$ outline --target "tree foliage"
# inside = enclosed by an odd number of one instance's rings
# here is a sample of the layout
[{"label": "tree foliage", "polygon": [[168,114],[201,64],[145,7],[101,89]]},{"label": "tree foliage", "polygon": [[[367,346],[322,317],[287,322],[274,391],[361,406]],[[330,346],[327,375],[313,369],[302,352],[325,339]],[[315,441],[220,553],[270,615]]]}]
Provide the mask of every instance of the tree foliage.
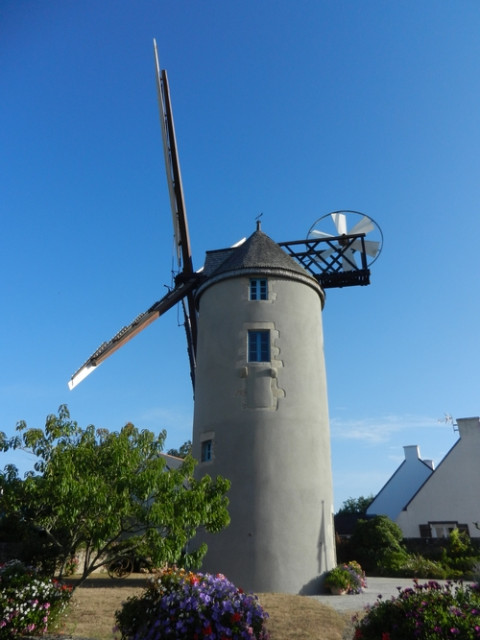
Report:
[{"label": "tree foliage", "polygon": [[192,453],[192,444],[191,440],[188,440],[182,444],[178,449],[172,448],[167,451],[167,454],[173,456],[184,459],[188,455]]},{"label": "tree foliage", "polygon": [[350,551],[365,569],[369,572],[388,573],[397,569],[406,562],[408,555],[402,543],[403,535],[400,527],[385,515],[381,515],[365,520],[361,519],[357,521],[353,534],[350,540]]},{"label": "tree foliage", "polygon": [[211,532],[218,532],[229,523],[227,494],[229,481],[218,476],[214,482],[208,475],[197,481],[193,476],[195,461],[188,454],[179,469],[167,469],[161,454],[166,432],[158,436],[147,430],[140,430],[128,423],[118,433],[96,428],[92,425],[82,430],[70,417],[67,407],[63,404],[56,415],[48,415],[44,429],[27,428],[25,422],[18,422],[16,436],[10,439],[0,433],[0,448],[5,452],[19,448],[33,453],[37,459],[33,469],[21,480],[14,465],[7,465],[0,474],[0,509],[4,522],[13,523],[23,540],[35,541],[36,555],[52,556],[61,577],[70,558],[82,550],[84,555],[82,574],[83,581],[93,571],[119,555],[134,554],[148,556],[156,566],[175,563],[187,567],[198,567],[206,550],[206,545],[191,550],[189,543],[199,528],[204,527]]},{"label": "tree foliage", "polygon": [[351,497],[344,501],[336,514],[353,514],[364,515],[369,506],[374,498],[373,494],[365,497],[361,496],[357,498],[353,498]]}]

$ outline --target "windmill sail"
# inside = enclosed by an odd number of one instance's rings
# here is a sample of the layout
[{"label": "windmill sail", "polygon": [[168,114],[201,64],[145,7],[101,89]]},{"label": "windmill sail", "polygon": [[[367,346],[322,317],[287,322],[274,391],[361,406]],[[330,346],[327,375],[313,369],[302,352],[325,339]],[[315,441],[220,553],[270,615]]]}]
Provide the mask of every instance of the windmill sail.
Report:
[{"label": "windmill sail", "polygon": [[134,321],[120,330],[110,341],[102,343],[100,346],[92,355],[74,374],[67,385],[72,389],[88,376],[95,368],[132,338],[171,308],[186,296],[197,284],[198,279],[196,276],[187,281],[182,283],[169,292],[161,299],[155,303],[146,311],[136,317]]},{"label": "windmill sail", "polygon": [[[165,70],[160,69],[157,46],[154,38],[154,52],[159,109],[167,181],[170,199],[177,263],[183,277],[187,277],[193,273],[193,266],[180,167],[177,150],[176,139],[167,74]],[[195,371],[195,357],[197,334],[196,314],[193,291],[191,291],[183,304],[184,316],[184,324],[186,333],[192,383],[194,387]]]},{"label": "windmill sail", "polygon": [[121,329],[110,341],[103,343],[72,377],[68,384],[71,390],[90,374],[95,368],[127,342],[181,300],[185,319],[184,324],[186,335],[192,382],[194,385],[195,367],[195,356],[197,333],[196,313],[194,297],[194,291],[201,277],[194,272],[180,169],[177,151],[172,109],[170,99],[167,75],[165,70],[160,70],[156,42],[154,39],[154,52],[158,98],[167,183],[169,192],[178,271],[175,281],[175,288],[138,317],[129,325]]},{"label": "windmill sail", "polygon": [[193,270],[189,236],[180,167],[177,153],[173,114],[170,99],[170,95],[166,70],[160,70],[156,41],[154,39],[154,52],[156,72],[156,78],[161,127],[167,183],[169,192],[178,265],[183,271],[192,272]]}]

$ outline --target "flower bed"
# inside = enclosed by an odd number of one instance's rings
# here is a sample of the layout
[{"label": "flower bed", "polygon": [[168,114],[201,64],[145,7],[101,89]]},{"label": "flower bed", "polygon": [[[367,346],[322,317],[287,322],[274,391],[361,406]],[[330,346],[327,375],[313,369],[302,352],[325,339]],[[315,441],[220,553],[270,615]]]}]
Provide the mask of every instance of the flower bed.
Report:
[{"label": "flower bed", "polygon": [[404,640],[408,639],[421,640],[453,639],[470,640],[480,638],[480,584],[466,585],[460,583],[448,582],[443,586],[434,581],[430,581],[422,585],[415,579],[413,588],[399,589],[399,596],[383,601],[379,595],[376,603],[367,609],[365,617],[354,619],[355,629],[354,640]]},{"label": "flower bed", "polygon": [[116,614],[116,619],[122,639],[139,640],[268,640],[268,634],[265,628],[265,621],[268,616],[263,610],[255,595],[245,593],[236,587],[221,574],[216,575],[187,572],[173,568],[158,572],[149,581],[149,585],[141,596],[130,598]]},{"label": "flower bed", "polygon": [[34,568],[25,566],[20,560],[13,560],[0,566],[0,640],[8,640],[17,635],[33,634],[37,635],[46,633],[70,601],[71,593],[71,588],[55,580],[39,576]]}]

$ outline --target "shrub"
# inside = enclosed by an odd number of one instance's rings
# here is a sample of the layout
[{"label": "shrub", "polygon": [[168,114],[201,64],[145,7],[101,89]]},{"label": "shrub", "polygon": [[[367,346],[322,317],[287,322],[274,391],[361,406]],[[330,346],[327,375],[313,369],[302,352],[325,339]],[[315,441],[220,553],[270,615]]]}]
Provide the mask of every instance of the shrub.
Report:
[{"label": "shrub", "polygon": [[149,580],[149,584],[141,596],[130,598],[115,615],[116,621],[122,638],[132,640],[268,640],[268,634],[265,628],[265,621],[268,616],[261,607],[255,595],[245,593],[236,587],[221,574],[216,575],[187,572],[183,569],[172,568],[158,572]]},{"label": "shrub", "polygon": [[374,605],[368,609],[363,619],[355,618],[355,630],[354,639],[359,640],[404,640],[408,639],[425,640],[456,638],[467,640],[480,638],[480,588],[478,584],[464,586],[463,584],[448,582],[443,587],[433,580],[421,586],[415,579],[413,588],[399,590],[399,595],[383,602],[380,596]]},{"label": "shrub", "polygon": [[381,575],[387,575],[391,576],[400,575],[404,575],[403,568],[409,561],[410,556],[404,549],[396,550],[390,550],[386,549],[378,560],[377,567],[377,573]]},{"label": "shrub", "polygon": [[452,558],[457,558],[469,556],[473,555],[473,546],[469,537],[465,531],[461,531],[457,528],[453,528],[448,537],[447,548],[448,555]]},{"label": "shrub", "polygon": [[354,557],[358,559],[364,568],[369,572],[375,572],[379,574],[391,573],[404,563],[408,556],[402,544],[402,532],[399,526],[383,514],[366,520],[358,520],[350,541],[350,551]]},{"label": "shrub", "polygon": [[479,582],[480,582],[480,562],[478,562],[473,566],[472,571],[472,577],[474,581]]},{"label": "shrub", "polygon": [[328,588],[332,589],[336,589],[347,592],[349,590],[351,582],[351,576],[349,572],[341,566],[337,566],[328,572],[326,576],[324,584]]},{"label": "shrub", "polygon": [[327,573],[324,583],[327,588],[336,588],[351,594],[356,594],[361,593],[366,584],[365,574],[362,569],[359,563],[355,561],[350,562],[336,567]]},{"label": "shrub", "polygon": [[443,579],[447,577],[445,569],[439,562],[426,558],[419,554],[409,554],[407,560],[401,565],[397,574],[406,577],[418,578]]},{"label": "shrub", "polygon": [[453,579],[457,579],[461,578],[472,579],[474,574],[474,568],[479,559],[478,552],[473,545],[467,533],[454,528],[450,533],[447,539],[446,544],[441,551],[441,562],[445,569],[447,577]]},{"label": "shrub", "polygon": [[46,632],[58,618],[70,600],[71,594],[71,588],[55,580],[40,577],[34,568],[25,566],[20,560],[13,560],[0,566],[0,640],[10,640],[12,636],[30,633],[40,634]]},{"label": "shrub", "polygon": [[442,563],[445,569],[446,577],[450,579],[463,579],[472,580],[474,575],[474,568],[478,560],[477,556],[467,556],[463,558],[448,558]]}]

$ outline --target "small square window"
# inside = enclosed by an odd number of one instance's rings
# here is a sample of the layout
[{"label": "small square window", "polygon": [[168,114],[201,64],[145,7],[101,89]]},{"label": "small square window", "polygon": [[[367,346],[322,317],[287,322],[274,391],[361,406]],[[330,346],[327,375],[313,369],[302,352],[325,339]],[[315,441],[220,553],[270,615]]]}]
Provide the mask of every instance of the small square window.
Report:
[{"label": "small square window", "polygon": [[213,447],[213,443],[212,440],[206,440],[201,443],[201,462],[207,462],[212,460]]},{"label": "small square window", "polygon": [[260,279],[250,279],[250,300],[268,300],[268,293],[267,278]]},{"label": "small square window", "polygon": [[458,526],[456,522],[428,522],[431,529],[431,533],[432,537],[437,538],[448,538],[449,534]]},{"label": "small square window", "polygon": [[248,331],[248,362],[270,362],[270,330],[261,330],[253,331]]}]

